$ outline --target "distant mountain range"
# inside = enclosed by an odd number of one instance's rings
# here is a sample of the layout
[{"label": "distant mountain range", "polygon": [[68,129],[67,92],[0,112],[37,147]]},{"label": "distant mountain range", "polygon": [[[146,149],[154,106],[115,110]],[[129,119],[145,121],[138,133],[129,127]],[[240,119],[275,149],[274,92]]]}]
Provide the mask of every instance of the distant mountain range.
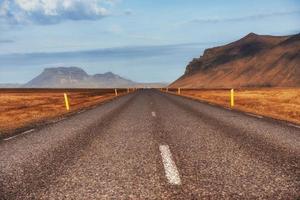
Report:
[{"label": "distant mountain range", "polygon": [[37,88],[43,88],[47,87],[56,88],[63,88],[61,87],[70,88],[86,88],[86,87],[90,88],[101,87],[99,88],[108,87],[130,87],[136,84],[135,82],[131,81],[109,72],[102,74],[88,75],[83,69],[76,67],[59,67],[55,68],[46,68],[43,72],[33,79],[24,85],[24,87]]},{"label": "distant mountain range", "polygon": [[300,87],[300,34],[289,36],[275,36],[259,35],[252,33],[250,33],[242,39],[224,46],[212,48],[205,50],[203,56],[193,59],[187,66],[184,75],[170,85],[169,87],[204,88],[227,88],[250,87]]},{"label": "distant mountain range", "polygon": [[27,83],[23,85],[13,84],[0,84],[0,87],[4,88],[11,87],[36,88],[115,88],[138,87],[164,87],[168,84],[164,83],[138,83],[124,78],[111,72],[109,72],[102,74],[89,75],[82,69],[78,67],[59,67],[55,68],[47,68],[40,74]]}]

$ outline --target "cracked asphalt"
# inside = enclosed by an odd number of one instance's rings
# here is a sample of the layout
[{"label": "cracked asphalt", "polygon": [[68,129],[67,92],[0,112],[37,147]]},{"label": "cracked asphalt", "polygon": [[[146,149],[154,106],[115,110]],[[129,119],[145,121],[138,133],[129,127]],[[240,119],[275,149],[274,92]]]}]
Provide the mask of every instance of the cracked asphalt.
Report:
[{"label": "cracked asphalt", "polygon": [[[249,116],[243,113],[228,110],[182,97],[148,89],[135,92],[63,120],[34,130],[11,139],[0,141],[0,199],[81,199],[214,199],[300,199],[300,129],[275,120],[265,118],[261,119]],[[169,148],[171,155],[167,154],[177,169],[166,169],[173,166],[163,165],[160,149],[161,144]],[[166,177],[166,170],[177,170],[179,178],[181,184],[171,184]]]}]

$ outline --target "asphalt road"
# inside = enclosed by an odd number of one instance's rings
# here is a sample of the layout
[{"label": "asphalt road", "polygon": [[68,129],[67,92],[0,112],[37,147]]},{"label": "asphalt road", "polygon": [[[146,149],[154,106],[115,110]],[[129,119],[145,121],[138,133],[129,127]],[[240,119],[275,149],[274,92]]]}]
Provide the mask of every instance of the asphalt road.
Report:
[{"label": "asphalt road", "polygon": [[125,96],[90,110],[75,115],[63,120],[25,133],[19,136],[0,141],[0,199],[85,199],[89,200],[94,199],[300,199],[300,129],[278,121],[250,116],[243,113],[232,111],[181,97],[152,90],[142,90]]}]

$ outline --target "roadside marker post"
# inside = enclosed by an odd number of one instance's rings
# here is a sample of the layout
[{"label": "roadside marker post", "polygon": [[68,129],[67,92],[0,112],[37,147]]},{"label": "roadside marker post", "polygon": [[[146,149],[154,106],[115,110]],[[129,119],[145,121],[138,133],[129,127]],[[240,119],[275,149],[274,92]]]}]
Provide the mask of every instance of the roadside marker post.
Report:
[{"label": "roadside marker post", "polygon": [[66,93],[64,93],[64,97],[66,109],[68,112],[70,109],[69,104],[68,97]]},{"label": "roadside marker post", "polygon": [[116,88],[115,91],[115,96],[118,96],[118,93]]},{"label": "roadside marker post", "polygon": [[127,87],[127,93],[131,92],[130,91],[129,87],[128,89]]},{"label": "roadside marker post", "polygon": [[168,88],[166,88],[166,92],[168,92]]},{"label": "roadside marker post", "polygon": [[181,88],[178,88],[178,93],[180,96],[181,92]]},{"label": "roadside marker post", "polygon": [[230,106],[233,107],[234,107],[234,89],[231,89],[230,94]]}]

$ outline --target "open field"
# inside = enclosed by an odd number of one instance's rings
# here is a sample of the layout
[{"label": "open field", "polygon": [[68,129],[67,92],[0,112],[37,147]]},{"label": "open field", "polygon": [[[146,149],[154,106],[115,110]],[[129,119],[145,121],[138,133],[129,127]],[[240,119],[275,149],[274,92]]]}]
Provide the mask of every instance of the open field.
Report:
[{"label": "open field", "polygon": [[[234,108],[240,110],[270,117],[282,120],[284,120],[300,124],[300,88],[262,88],[260,89],[241,89],[235,90],[235,104]],[[181,89],[181,95],[182,95],[202,100],[214,103],[226,107],[230,107],[230,89],[217,89],[213,90],[197,89]],[[169,89],[169,92],[177,93],[177,89]]]},{"label": "open field", "polygon": [[[111,99],[115,97],[114,89],[0,89],[0,100],[1,104],[0,109],[0,137],[4,134],[8,134],[25,129],[36,124],[51,120],[52,118],[60,116],[92,106]],[[65,91],[68,95],[70,106],[70,111],[67,111],[65,107],[64,96]],[[118,89],[118,95],[124,94],[128,91],[124,89]]]},{"label": "open field", "polygon": [[[1,103],[0,110],[0,138],[4,135],[25,130],[37,124],[53,120],[54,118],[68,114],[103,102],[114,98],[115,94],[113,89],[0,89],[0,99]],[[235,109],[271,117],[278,119],[285,120],[300,124],[300,88],[265,88],[263,89],[243,89],[235,90]],[[229,108],[230,97],[229,96],[229,89],[217,89],[213,90],[193,89],[181,89],[181,95],[215,103]],[[65,107],[63,92],[68,94],[71,110],[68,112]],[[128,91],[119,89],[118,95],[124,94]],[[177,93],[177,89],[169,89],[169,92]]]}]

